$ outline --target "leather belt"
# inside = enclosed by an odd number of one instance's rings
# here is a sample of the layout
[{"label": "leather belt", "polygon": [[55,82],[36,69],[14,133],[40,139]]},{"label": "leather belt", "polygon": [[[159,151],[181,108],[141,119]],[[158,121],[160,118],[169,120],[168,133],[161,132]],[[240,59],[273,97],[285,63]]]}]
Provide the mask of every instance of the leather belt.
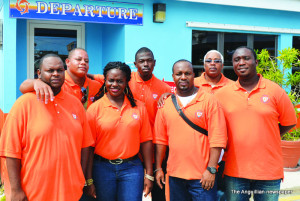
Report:
[{"label": "leather belt", "polygon": [[107,159],[100,156],[96,154],[94,154],[94,160],[103,161],[108,162],[112,164],[117,165],[133,160],[138,158],[138,155],[133,156],[129,158],[123,159],[120,158],[112,160]]}]

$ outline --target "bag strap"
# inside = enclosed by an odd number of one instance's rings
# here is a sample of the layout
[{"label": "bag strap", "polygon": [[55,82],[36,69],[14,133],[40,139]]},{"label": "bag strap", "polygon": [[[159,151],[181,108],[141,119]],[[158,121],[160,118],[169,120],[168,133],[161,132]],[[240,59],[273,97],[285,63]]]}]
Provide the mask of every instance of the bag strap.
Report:
[{"label": "bag strap", "polygon": [[183,112],[179,107],[178,103],[177,102],[176,96],[173,93],[171,97],[172,99],[172,101],[177,111],[184,121],[190,126],[197,131],[207,136],[208,136],[208,131],[199,126],[195,124],[189,119],[186,116]]}]

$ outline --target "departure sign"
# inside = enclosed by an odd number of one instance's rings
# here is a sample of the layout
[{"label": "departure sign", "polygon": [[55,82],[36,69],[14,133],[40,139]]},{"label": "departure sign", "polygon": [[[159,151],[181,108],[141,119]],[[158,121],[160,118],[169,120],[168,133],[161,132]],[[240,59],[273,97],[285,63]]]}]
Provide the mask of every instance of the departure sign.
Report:
[{"label": "departure sign", "polygon": [[58,1],[48,0],[39,1],[33,0],[10,0],[10,17],[15,18],[40,19],[83,22],[107,23],[112,24],[120,24],[143,25],[143,4],[129,3],[124,3],[104,1],[94,0],[67,0],[56,2]]}]

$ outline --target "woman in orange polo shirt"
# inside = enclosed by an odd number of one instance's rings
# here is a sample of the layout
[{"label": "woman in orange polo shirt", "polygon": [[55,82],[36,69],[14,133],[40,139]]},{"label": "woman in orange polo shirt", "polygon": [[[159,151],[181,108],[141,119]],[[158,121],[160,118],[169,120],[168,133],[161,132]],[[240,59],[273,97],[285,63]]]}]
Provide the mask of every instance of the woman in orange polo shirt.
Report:
[{"label": "woman in orange polo shirt", "polygon": [[[95,144],[93,166],[93,170],[88,172],[93,175],[94,184],[87,182],[88,188],[87,192],[92,192],[94,187],[96,188],[96,194],[97,200],[106,201],[119,201],[123,200],[138,201],[142,200],[143,188],[146,195],[151,192],[153,183],[152,156],[152,133],[146,109],[143,103],[134,99],[128,84],[131,78],[131,70],[127,64],[119,62],[110,62],[105,66],[104,71],[105,83],[101,88],[95,98],[96,102],[91,105],[87,111],[88,120],[95,140]],[[138,155],[141,149],[146,171],[144,177],[144,169]]]}]

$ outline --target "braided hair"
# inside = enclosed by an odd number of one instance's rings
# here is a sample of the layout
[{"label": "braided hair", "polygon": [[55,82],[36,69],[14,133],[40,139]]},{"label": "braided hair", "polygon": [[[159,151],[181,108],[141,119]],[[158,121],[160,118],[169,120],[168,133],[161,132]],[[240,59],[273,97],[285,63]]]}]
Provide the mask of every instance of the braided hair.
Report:
[{"label": "braided hair", "polygon": [[[106,82],[107,72],[113,69],[118,69],[122,71],[125,74],[126,78],[127,85],[125,89],[125,91],[128,91],[125,94],[129,100],[132,107],[135,107],[136,105],[135,100],[133,96],[132,92],[128,84],[131,78],[131,71],[130,67],[126,64],[118,61],[119,62],[110,62],[105,66],[103,75]],[[104,83],[97,93],[94,98],[94,102],[103,97],[105,93],[105,81]]]}]

